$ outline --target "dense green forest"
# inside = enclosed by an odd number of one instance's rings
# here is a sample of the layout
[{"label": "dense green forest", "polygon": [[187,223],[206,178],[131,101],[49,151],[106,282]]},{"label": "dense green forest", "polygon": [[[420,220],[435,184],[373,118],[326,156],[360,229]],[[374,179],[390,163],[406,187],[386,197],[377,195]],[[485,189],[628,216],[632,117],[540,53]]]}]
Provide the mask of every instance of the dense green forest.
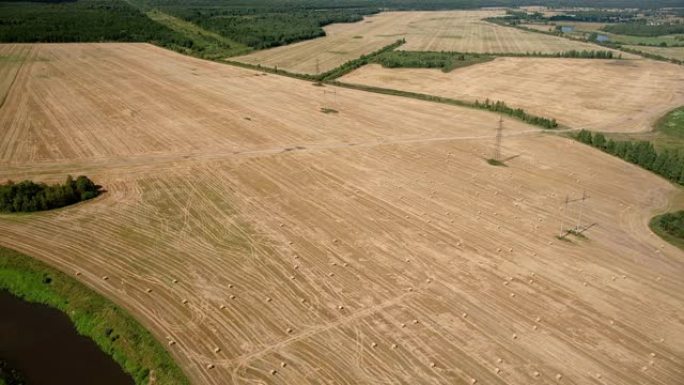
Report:
[{"label": "dense green forest", "polygon": [[636,36],[651,37],[684,33],[684,23],[666,23],[654,25],[650,25],[644,22],[633,22],[629,23],[623,23],[605,26],[604,30],[611,33]]},{"label": "dense green forest", "polygon": [[373,9],[333,9],[313,10],[309,9],[255,8],[232,8],[210,7],[203,8],[172,7],[162,9],[172,15],[188,21],[208,30],[255,49],[260,49],[289,44],[299,41],[324,36],[323,26],[333,23],[354,22],[362,20],[363,15],[367,15],[377,11]]},{"label": "dense green forest", "polygon": [[0,2],[0,42],[78,42],[101,41],[125,41],[129,42],[142,41],[153,42],[163,46],[181,46],[189,44],[187,39],[169,29],[151,21],[137,9],[121,0],[84,0],[73,2],[49,3],[17,3],[4,1]]},{"label": "dense green forest", "polygon": [[581,130],[575,137],[578,141],[592,146],[603,151],[621,158],[664,177],[672,182],[684,185],[684,152],[676,149],[672,150],[668,149],[658,152],[655,149],[652,143],[648,141],[616,141],[612,139],[608,139],[601,133],[595,133],[585,130]]},{"label": "dense green forest", "polygon": [[27,180],[18,183],[10,182],[0,185],[0,212],[29,212],[53,209],[58,208],[93,198],[100,193],[101,186],[98,186],[85,176],[80,176],[74,180],[71,176],[68,176],[64,184],[59,184],[49,185],[42,183],[36,183]]}]

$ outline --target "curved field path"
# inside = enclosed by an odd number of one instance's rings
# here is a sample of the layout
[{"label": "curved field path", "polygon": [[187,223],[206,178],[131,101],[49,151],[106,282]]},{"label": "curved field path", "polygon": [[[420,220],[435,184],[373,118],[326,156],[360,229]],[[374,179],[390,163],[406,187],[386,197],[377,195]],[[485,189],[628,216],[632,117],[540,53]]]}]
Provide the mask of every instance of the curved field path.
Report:
[{"label": "curved field path", "polygon": [[[684,282],[684,253],[664,243],[647,229],[647,219],[667,206],[678,190],[653,174],[572,141],[547,135],[521,123],[506,120],[503,152],[509,167],[491,167],[483,160],[490,155],[498,116],[489,113],[338,88],[335,100],[311,84],[184,57],[144,44],[32,45],[32,53],[48,59],[24,64],[0,114],[0,179],[56,180],[68,173],[86,173],[109,191],[98,199],[55,211],[18,216],[0,215],[0,244],[32,255],[68,272],[132,312],[159,340],[176,342],[168,347],[195,385],[252,384],[470,384],[560,383],[565,384],[678,384],[684,371]],[[562,219],[567,227],[576,223],[578,205],[562,210],[566,194],[576,197],[586,191],[589,196],[581,224],[597,223],[582,238],[555,239]],[[338,110],[337,114],[320,113],[323,106]]]}]

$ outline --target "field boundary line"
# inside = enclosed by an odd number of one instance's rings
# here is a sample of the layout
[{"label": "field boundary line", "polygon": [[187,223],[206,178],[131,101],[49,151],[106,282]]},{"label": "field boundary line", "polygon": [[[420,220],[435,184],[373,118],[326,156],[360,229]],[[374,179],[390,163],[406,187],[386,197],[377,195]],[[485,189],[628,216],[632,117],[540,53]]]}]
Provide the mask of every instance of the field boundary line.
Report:
[{"label": "field boundary line", "polygon": [[[19,73],[22,69],[25,63],[26,63],[27,57],[30,52],[28,52],[19,65],[19,67],[15,72],[13,77],[8,87],[6,92],[2,95],[2,99],[0,101],[0,109],[3,107],[5,102],[13,88]],[[31,48],[30,51],[33,51],[33,48]]]}]

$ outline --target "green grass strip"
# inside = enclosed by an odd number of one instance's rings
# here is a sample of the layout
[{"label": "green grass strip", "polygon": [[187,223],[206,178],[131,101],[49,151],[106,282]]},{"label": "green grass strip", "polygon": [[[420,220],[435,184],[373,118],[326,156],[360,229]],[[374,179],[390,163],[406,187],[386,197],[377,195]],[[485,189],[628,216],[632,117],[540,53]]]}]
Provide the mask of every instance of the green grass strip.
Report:
[{"label": "green grass strip", "polygon": [[0,290],[4,289],[28,302],[40,303],[60,310],[70,318],[79,334],[89,337],[106,353],[112,357],[134,380],[137,385],[148,385],[152,371],[157,384],[170,385],[189,385],[189,381],[161,344],[140,324],[122,309],[73,278],[32,258],[7,248],[0,247]]}]

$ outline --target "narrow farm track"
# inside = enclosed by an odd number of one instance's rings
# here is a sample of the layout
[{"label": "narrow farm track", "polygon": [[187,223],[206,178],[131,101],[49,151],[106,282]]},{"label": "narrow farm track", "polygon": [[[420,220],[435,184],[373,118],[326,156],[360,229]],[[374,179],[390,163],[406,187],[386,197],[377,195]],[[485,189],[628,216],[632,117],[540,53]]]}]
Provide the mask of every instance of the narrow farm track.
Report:
[{"label": "narrow farm track", "polygon": [[[509,167],[491,167],[482,159],[490,156],[498,116],[478,111],[339,88],[336,99],[327,101],[312,84],[184,57],[145,44],[37,45],[32,49],[47,60],[26,63],[0,112],[0,179],[60,180],[65,174],[85,172],[108,191],[94,200],[52,212],[0,217],[0,244],[32,255],[70,273],[130,311],[164,343],[196,385],[261,384],[482,384],[677,384],[683,371],[684,252],[663,243],[647,229],[649,215],[667,207],[676,189],[656,176],[570,140],[545,135],[522,123],[507,120],[503,149]],[[583,224],[596,223],[584,239],[556,240],[561,219],[574,224],[577,207],[561,212],[564,195],[576,196],[586,190],[590,198],[585,207]],[[321,114],[320,107],[334,102],[338,114]]]}]

